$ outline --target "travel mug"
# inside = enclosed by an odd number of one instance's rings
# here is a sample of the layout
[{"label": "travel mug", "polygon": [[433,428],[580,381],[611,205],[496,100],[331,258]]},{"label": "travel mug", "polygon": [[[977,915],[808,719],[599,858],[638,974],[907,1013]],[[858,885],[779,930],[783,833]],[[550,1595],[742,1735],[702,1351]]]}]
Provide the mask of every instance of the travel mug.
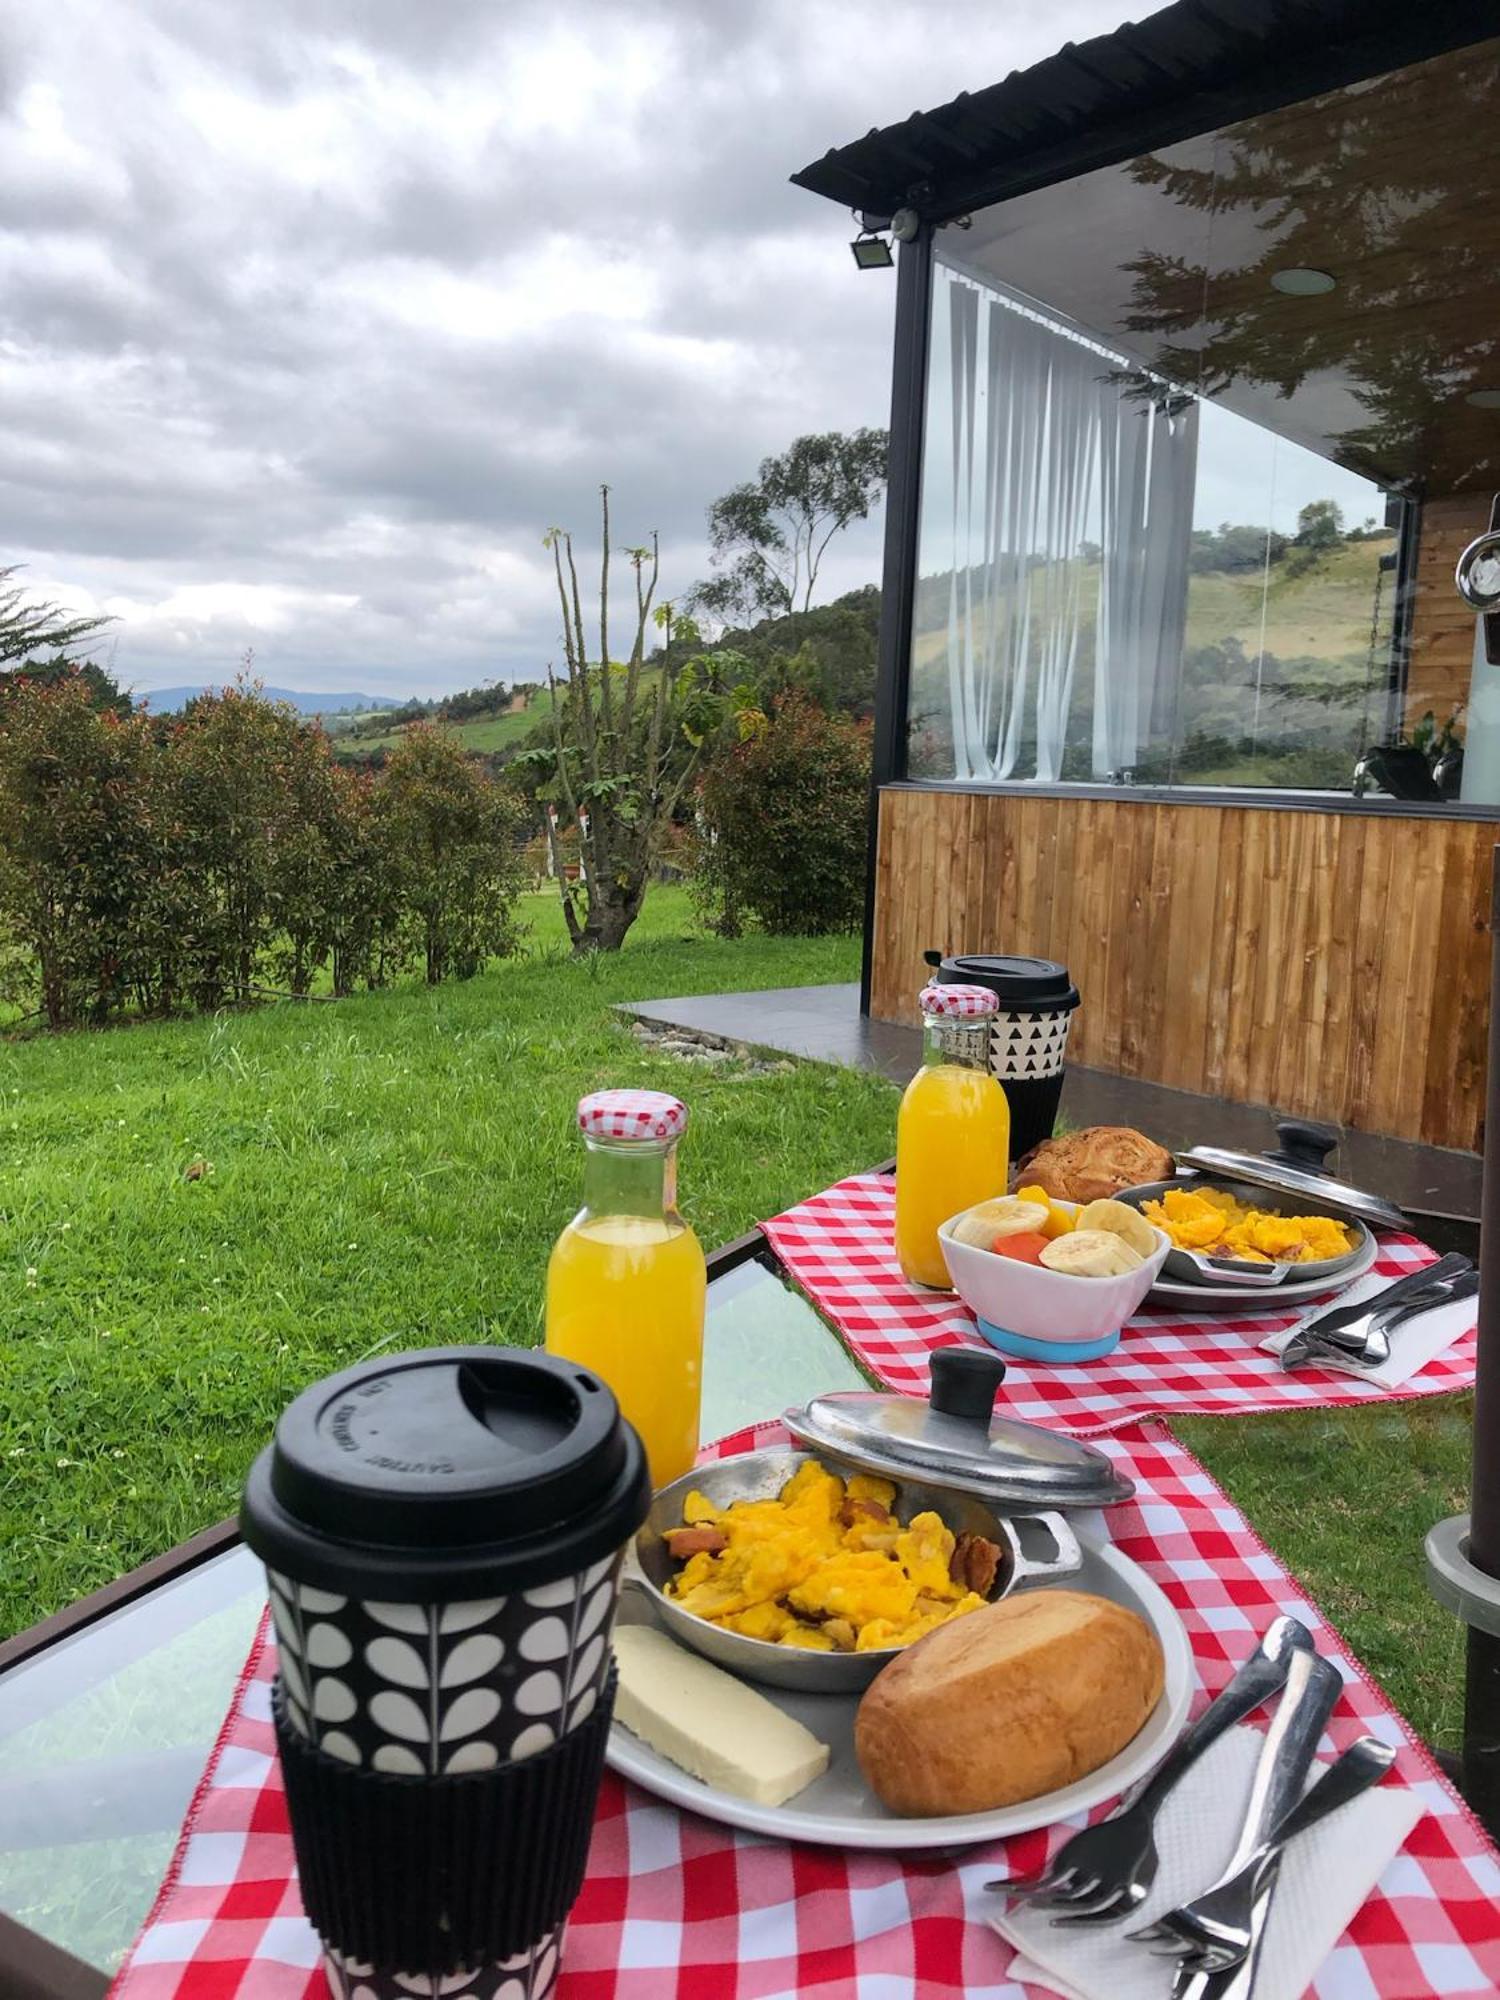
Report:
[{"label": "travel mug", "polygon": [[1004,1088],[1011,1115],[1011,1154],[1014,1162],[1052,1134],[1059,1109],[1069,1028],[1081,998],[1064,965],[1038,958],[1006,955],[966,955],[947,958],[930,950],[923,957],[935,970],[936,983],[978,984],[992,989],[1000,1005],[991,1025],[990,1068]]},{"label": "travel mug", "polygon": [[643,1447],[606,1386],[586,1368],[540,1353],[471,1346],[383,1356],[313,1385],[287,1409],[249,1476],[240,1517],[246,1542],[265,1561],[279,1656],[273,1707],[304,1905],[324,1944],[327,1976],[338,2000],[405,2000],[430,1991],[450,2000],[544,2000],[555,1984],[564,1923],[582,1882],[614,1692],[610,1639],[624,1546],[646,1517],[650,1494]]}]

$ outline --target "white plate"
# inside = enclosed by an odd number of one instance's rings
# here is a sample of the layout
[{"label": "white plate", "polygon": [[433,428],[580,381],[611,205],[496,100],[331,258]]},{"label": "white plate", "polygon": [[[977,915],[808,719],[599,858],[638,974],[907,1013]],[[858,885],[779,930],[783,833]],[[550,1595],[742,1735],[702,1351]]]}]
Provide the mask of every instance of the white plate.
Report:
[{"label": "white plate", "polygon": [[[1089,1591],[1135,1609],[1155,1628],[1164,1650],[1165,1692],[1140,1732],[1116,1757],[1082,1780],[1041,1797],[987,1813],[918,1819],[891,1815],[866,1787],[853,1750],[853,1727],[858,1695],[807,1694],[763,1685],[756,1690],[831,1746],[830,1766],[822,1776],[781,1807],[765,1807],[725,1793],[684,1773],[618,1723],[612,1727],[606,1755],[610,1768],[678,1806],[726,1824],[777,1838],[856,1849],[910,1850],[961,1847],[1043,1827],[1110,1799],[1147,1774],[1164,1757],[1184,1725],[1197,1680],[1186,1632],[1169,1600],[1141,1568],[1107,1544],[1084,1541],[1085,1565],[1065,1586]],[[621,1623],[656,1622],[646,1594],[629,1590],[622,1595],[618,1616]]]},{"label": "white plate", "polygon": [[1274,1285],[1245,1286],[1211,1283],[1189,1283],[1171,1279],[1158,1279],[1147,1299],[1208,1309],[1251,1306],[1276,1311],[1281,1305],[1325,1297],[1331,1300],[1372,1269],[1379,1250],[1374,1234],[1366,1232],[1364,1243],[1332,1282],[1326,1277],[1316,1281],[1293,1282],[1290,1278]]}]

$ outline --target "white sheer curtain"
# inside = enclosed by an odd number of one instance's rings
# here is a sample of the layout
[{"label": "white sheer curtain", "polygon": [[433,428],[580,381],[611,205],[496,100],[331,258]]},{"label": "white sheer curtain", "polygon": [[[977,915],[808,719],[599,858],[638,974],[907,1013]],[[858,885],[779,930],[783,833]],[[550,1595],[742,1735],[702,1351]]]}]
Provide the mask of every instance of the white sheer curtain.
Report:
[{"label": "white sheer curtain", "polygon": [[934,360],[924,502],[924,551],[949,543],[945,623],[940,609],[923,657],[946,678],[955,777],[981,781],[1011,779],[1031,747],[1038,782],[1060,778],[1077,672],[1089,673],[1088,632],[1093,621],[1094,775],[1131,768],[1168,712],[1179,681],[1196,457],[1196,404],[1169,417],[1158,405],[1123,394],[1115,358],[957,270],[939,267],[934,302]]},{"label": "white sheer curtain", "polygon": [[984,780],[1013,776],[1030,712],[1038,744],[1038,776],[1057,775],[1085,608],[1081,554],[1091,504],[1099,419],[1096,386],[1101,357],[992,296],[986,304],[975,284],[948,272],[945,294],[950,382],[951,571],[949,580],[946,655],[956,776]]},{"label": "white sheer curtain", "polygon": [[1180,685],[1187,605],[1188,565],[1197,462],[1198,406],[1194,400],[1127,396],[1117,384],[1101,384],[1101,565],[1095,670],[1092,755],[1092,776],[1101,781],[1131,771],[1153,738],[1172,734]]}]

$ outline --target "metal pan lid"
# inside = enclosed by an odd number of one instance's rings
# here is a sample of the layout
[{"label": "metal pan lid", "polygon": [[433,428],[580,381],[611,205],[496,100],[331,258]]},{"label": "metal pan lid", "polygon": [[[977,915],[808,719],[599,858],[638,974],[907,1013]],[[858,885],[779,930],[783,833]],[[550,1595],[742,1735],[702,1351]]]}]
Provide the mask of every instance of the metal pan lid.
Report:
[{"label": "metal pan lid", "polygon": [[1338,1143],[1337,1131],[1287,1120],[1277,1125],[1280,1149],[1259,1155],[1209,1146],[1196,1146],[1176,1155],[1179,1165],[1201,1174],[1224,1174],[1380,1229],[1403,1230],[1408,1226],[1404,1213],[1383,1198],[1342,1181],[1326,1169],[1326,1157]]},{"label": "metal pan lid", "polygon": [[994,1396],[1007,1370],[999,1355],[966,1347],[951,1347],[932,1354],[930,1400],[876,1391],[834,1392],[785,1413],[783,1421],[800,1443],[878,1476],[921,1480],[976,1495],[998,1507],[1036,1509],[1104,1507],[1130,1498],[1135,1488],[1097,1447],[1036,1425],[993,1414]]}]

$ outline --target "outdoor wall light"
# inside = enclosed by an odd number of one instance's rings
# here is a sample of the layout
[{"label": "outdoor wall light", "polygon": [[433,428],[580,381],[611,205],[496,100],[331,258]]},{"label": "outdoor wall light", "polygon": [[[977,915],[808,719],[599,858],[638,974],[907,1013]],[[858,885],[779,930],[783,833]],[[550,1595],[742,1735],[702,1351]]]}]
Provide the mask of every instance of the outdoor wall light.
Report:
[{"label": "outdoor wall light", "polygon": [[890,245],[884,236],[866,233],[862,233],[851,242],[851,251],[857,267],[861,270],[873,270],[892,267],[893,259]]},{"label": "outdoor wall light", "polygon": [[1470,406],[1482,409],[1500,409],[1500,387],[1474,389],[1465,395],[1464,400]]},{"label": "outdoor wall light", "polygon": [[891,234],[895,241],[903,243],[914,241],[920,232],[921,224],[921,216],[915,208],[904,207],[897,210],[891,219]]},{"label": "outdoor wall light", "polygon": [[1303,267],[1291,267],[1274,271],[1269,279],[1272,288],[1284,294],[1300,297],[1318,296],[1331,292],[1336,288],[1337,280],[1332,274],[1320,270]]}]

